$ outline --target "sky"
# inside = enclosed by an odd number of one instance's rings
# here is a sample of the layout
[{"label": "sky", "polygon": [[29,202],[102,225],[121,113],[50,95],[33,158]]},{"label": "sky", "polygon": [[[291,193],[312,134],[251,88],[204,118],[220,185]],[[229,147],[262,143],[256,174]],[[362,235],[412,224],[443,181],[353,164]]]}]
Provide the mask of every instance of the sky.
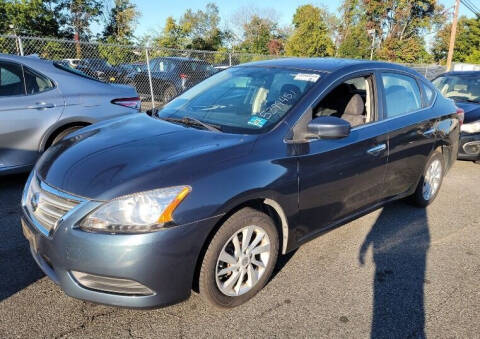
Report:
[{"label": "sky", "polygon": [[[131,1],[136,4],[139,11],[142,15],[138,21],[136,29],[136,36],[142,36],[145,34],[154,34],[161,31],[168,16],[171,16],[178,20],[182,15],[186,9],[190,8],[194,10],[203,9],[208,2],[215,2],[219,8],[220,16],[222,20],[220,26],[228,25],[230,27],[234,26],[231,23],[235,14],[238,9],[243,7],[264,8],[273,8],[278,15],[279,25],[282,26],[291,24],[293,15],[297,7],[304,4],[311,3],[318,6],[327,7],[329,11],[336,13],[341,2],[340,0],[319,0],[313,1],[303,0],[263,0],[259,1],[245,0],[218,0],[216,1],[202,0],[133,0]],[[473,18],[473,14],[464,6],[460,4],[460,15],[465,15]],[[446,7],[453,7],[455,0],[439,0]]]}]

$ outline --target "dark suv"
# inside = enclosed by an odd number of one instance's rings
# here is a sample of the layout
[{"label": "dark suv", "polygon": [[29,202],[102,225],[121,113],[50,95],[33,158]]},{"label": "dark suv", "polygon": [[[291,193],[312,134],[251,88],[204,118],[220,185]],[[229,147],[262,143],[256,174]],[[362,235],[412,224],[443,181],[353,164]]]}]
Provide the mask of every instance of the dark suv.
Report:
[{"label": "dark suv", "polygon": [[[196,59],[180,57],[162,57],[160,58],[155,58],[150,61],[150,68],[152,80],[153,94],[155,99],[166,103],[181,93],[203,80],[209,77],[216,72],[215,68],[210,64],[204,61]],[[135,75],[133,83],[140,95],[147,96],[151,96],[147,69]]]},{"label": "dark suv", "polygon": [[87,58],[85,59],[81,59],[77,64],[76,69],[83,72],[89,76],[104,82],[119,83],[124,83],[124,78],[127,73],[121,70],[110,65],[106,60],[98,58]]},{"label": "dark suv", "polygon": [[45,273],[73,297],[117,306],[148,307],[171,304],[186,299],[196,287],[204,299],[218,307],[234,307],[253,297],[270,278],[278,256],[289,252],[326,231],[397,199],[407,198],[420,207],[428,206],[439,193],[443,178],[457,157],[460,117],[453,102],[441,96],[423,76],[403,66],[385,63],[335,59],[279,59],[252,63],[224,70],[188,90],[166,105],[152,117],[142,114],[112,120],[77,131],[48,150],[38,162],[25,187],[23,198],[23,230],[31,245],[32,254]]}]

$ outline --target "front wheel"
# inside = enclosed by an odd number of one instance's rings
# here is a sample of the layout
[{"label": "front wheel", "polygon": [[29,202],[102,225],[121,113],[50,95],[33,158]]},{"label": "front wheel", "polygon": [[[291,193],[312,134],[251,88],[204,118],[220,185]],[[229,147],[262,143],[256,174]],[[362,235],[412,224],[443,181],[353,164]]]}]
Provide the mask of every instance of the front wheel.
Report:
[{"label": "front wheel", "polygon": [[444,161],[443,157],[441,153],[436,150],[431,156],[428,161],[421,179],[414,194],[411,196],[412,200],[417,206],[421,207],[425,207],[432,203],[438,194],[442,183],[445,172]]},{"label": "front wheel", "polygon": [[246,302],[262,289],[270,277],[272,273],[277,260],[279,245],[278,232],[272,219],[267,215],[252,208],[243,208],[227,219],[217,232],[209,245],[204,257],[200,271],[199,282],[200,295],[209,303],[222,308],[229,308],[237,306]]}]

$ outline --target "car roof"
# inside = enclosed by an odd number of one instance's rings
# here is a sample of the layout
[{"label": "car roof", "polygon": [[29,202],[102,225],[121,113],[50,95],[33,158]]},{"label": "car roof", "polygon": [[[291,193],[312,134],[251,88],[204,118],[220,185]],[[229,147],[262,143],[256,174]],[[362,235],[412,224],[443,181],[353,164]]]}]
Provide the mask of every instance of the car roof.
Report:
[{"label": "car roof", "polygon": [[290,68],[314,71],[327,72],[334,72],[344,68],[358,66],[358,68],[386,68],[407,71],[411,73],[418,74],[415,70],[406,67],[398,64],[376,61],[354,59],[332,58],[280,58],[261,61],[257,61],[239,65],[237,66],[252,66],[267,67]]},{"label": "car roof", "polygon": [[33,56],[19,56],[10,54],[6,54],[0,53],[0,58],[4,60],[21,63],[29,66],[33,68],[37,68],[42,69],[52,66],[53,62],[54,61],[50,60],[43,59],[37,56],[31,55]]}]

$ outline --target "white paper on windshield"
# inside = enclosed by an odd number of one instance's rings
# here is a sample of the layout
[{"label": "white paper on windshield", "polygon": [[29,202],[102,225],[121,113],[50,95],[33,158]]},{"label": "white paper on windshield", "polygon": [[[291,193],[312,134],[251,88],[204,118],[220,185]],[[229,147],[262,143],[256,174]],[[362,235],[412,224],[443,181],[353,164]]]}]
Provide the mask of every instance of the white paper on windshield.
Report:
[{"label": "white paper on windshield", "polygon": [[301,73],[297,73],[294,78],[294,80],[304,81],[315,82],[320,78],[320,75],[318,74]]}]

